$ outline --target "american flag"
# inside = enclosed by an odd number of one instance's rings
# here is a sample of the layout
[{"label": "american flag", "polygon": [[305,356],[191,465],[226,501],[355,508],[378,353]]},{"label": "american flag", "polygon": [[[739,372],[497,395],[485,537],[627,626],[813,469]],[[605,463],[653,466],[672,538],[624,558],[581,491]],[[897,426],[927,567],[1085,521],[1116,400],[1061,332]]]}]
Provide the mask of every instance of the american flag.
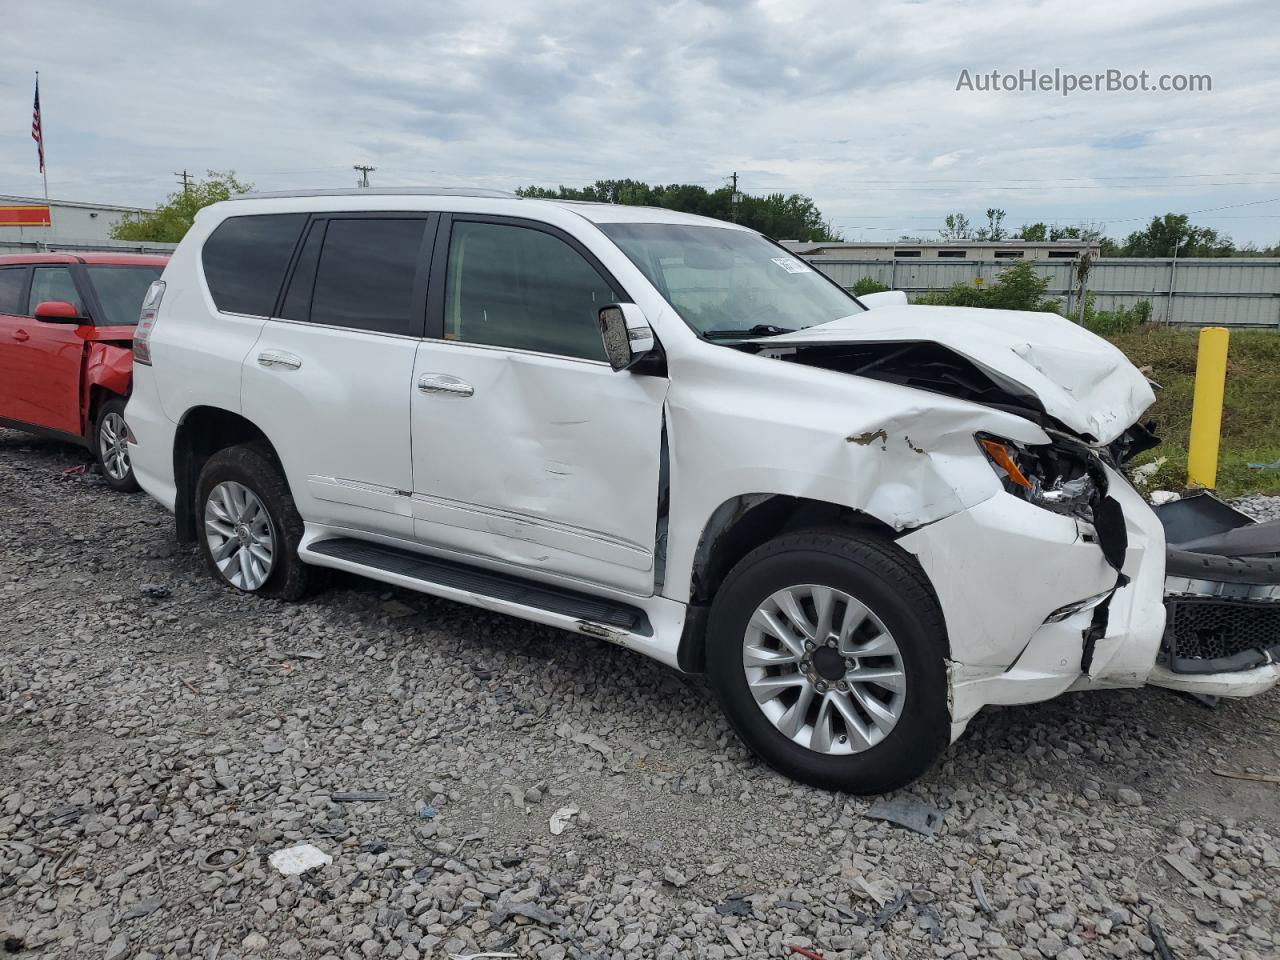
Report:
[{"label": "american flag", "polygon": [[39,167],[41,174],[45,172],[44,148],[42,134],[40,102],[37,76],[36,81],[33,108],[32,131],[31,136],[38,146]]}]

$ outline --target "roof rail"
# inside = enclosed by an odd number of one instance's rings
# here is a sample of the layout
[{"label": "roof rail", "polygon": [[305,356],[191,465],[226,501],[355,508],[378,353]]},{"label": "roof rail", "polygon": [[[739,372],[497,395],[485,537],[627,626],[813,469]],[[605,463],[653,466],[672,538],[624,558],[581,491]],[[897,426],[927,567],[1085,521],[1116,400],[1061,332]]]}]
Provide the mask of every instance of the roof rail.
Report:
[{"label": "roof rail", "polygon": [[482,197],[495,198],[518,198],[517,194],[511,192],[486,188],[470,187],[425,186],[419,187],[328,188],[246,193],[231,197],[230,200],[245,199],[274,199],[308,197],[376,195],[422,195]]}]

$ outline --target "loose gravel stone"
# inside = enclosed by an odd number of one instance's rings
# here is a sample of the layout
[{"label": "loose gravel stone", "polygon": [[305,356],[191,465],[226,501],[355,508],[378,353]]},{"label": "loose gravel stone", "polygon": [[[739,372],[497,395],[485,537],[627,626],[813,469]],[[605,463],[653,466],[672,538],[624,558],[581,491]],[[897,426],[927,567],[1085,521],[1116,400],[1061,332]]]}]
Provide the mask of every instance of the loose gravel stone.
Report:
[{"label": "loose gravel stone", "polygon": [[[1280,696],[1203,707],[1158,689],[1068,695],[1046,704],[985,710],[930,774],[899,794],[945,812],[938,835],[923,837],[865,817],[870,800],[816,791],[781,779],[749,755],[730,732],[704,684],[607,644],[344,576],[315,599],[293,605],[246,597],[217,586],[192,548],[174,543],[172,518],[151,500],[62,475],[84,452],[0,429],[0,941],[23,957],[140,960],[263,956],[323,960],[424,960],[489,951],[558,960],[777,957],[800,945],[833,960],[908,958],[1136,957],[1156,949],[1147,918],[1155,918],[1175,955],[1251,959],[1277,956],[1280,809],[1274,785],[1215,777],[1214,768],[1280,770]],[[334,862],[288,878],[266,863],[272,852],[306,843]],[[549,833],[549,817],[566,806],[579,810],[561,835]],[[1280,513],[1280,500],[1251,498],[1245,509]]]}]

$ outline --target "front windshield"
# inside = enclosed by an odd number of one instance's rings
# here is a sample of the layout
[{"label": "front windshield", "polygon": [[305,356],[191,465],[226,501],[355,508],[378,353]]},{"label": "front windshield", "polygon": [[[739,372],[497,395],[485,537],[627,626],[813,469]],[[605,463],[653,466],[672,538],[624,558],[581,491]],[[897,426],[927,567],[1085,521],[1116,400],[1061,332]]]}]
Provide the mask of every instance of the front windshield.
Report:
[{"label": "front windshield", "polygon": [[103,325],[134,325],[138,323],[142,302],[151,283],[160,278],[163,269],[160,265],[137,266],[93,265],[86,268],[95,289],[104,314],[100,321]]},{"label": "front windshield", "polygon": [[604,223],[597,225],[651,281],[687,323],[702,335],[730,339],[787,332],[821,324],[862,311],[863,307],[843,289],[759,234],[731,228],[654,223]]}]

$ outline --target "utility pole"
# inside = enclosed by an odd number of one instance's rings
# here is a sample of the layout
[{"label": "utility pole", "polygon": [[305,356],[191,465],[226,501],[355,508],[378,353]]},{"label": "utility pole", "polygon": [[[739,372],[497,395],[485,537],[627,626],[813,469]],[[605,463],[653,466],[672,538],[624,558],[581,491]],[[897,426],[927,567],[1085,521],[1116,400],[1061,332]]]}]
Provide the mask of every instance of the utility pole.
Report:
[{"label": "utility pole", "polygon": [[191,176],[185,169],[181,172],[174,172],[174,175],[180,178],[180,182],[183,188],[184,195],[185,194],[189,193]]},{"label": "utility pole", "polygon": [[361,177],[356,186],[366,189],[370,187],[368,174],[375,171],[376,167],[365,165],[354,165],[352,168],[360,173]]},{"label": "utility pole", "polygon": [[741,197],[738,191],[738,175],[735,170],[731,176],[731,215],[733,222],[737,222],[737,215],[738,207]]}]

